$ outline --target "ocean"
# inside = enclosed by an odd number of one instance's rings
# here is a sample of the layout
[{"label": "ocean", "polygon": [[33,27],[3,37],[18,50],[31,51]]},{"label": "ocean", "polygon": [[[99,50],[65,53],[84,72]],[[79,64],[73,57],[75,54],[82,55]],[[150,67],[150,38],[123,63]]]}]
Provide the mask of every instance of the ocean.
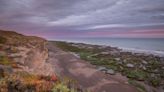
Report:
[{"label": "ocean", "polygon": [[139,52],[154,54],[161,55],[159,56],[164,56],[164,38],[68,38],[66,39],[57,39],[55,40],[62,41],[73,42],[80,43],[84,43],[98,45],[104,45],[108,46],[117,47],[122,49],[126,51]]}]

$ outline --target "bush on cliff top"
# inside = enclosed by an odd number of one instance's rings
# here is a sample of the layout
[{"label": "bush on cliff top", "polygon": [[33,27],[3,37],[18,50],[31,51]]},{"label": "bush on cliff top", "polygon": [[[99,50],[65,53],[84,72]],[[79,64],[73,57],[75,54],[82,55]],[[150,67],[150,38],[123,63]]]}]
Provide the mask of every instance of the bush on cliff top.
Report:
[{"label": "bush on cliff top", "polygon": [[0,56],[0,64],[3,65],[11,65],[11,63],[8,57],[6,56]]},{"label": "bush on cliff top", "polygon": [[1,36],[0,37],[0,44],[4,44],[7,40],[7,39]]}]

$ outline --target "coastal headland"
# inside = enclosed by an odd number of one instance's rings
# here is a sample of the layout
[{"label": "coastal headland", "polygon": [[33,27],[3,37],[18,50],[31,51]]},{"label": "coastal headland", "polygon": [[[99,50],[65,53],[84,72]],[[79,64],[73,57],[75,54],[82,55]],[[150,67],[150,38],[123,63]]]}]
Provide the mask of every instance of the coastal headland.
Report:
[{"label": "coastal headland", "polygon": [[0,33],[0,92],[164,92],[164,57],[161,57],[150,54],[126,52],[116,47],[105,46],[80,43],[75,43],[56,41],[48,41],[45,39],[38,37],[31,36],[27,36],[10,31],[5,31],[1,30]]}]

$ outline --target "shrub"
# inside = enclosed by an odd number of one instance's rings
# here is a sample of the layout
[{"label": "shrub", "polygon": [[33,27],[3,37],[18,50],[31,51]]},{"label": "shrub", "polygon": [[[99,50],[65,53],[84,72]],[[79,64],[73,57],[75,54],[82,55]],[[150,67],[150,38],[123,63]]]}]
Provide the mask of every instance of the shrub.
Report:
[{"label": "shrub", "polygon": [[0,92],[7,92],[7,86],[6,81],[3,77],[1,80],[0,78]]},{"label": "shrub", "polygon": [[87,59],[88,55],[89,55],[91,54],[87,53],[80,52],[79,54],[81,59]]},{"label": "shrub", "polygon": [[[22,91],[18,91],[20,92],[24,92],[26,91],[31,92],[35,91],[33,92],[50,92],[53,87],[54,83],[53,81],[47,80],[40,78],[42,76],[38,75],[30,74],[30,73],[22,71],[23,72],[17,72],[12,75],[11,75],[5,80],[8,84],[8,85],[12,86],[12,89],[15,90],[15,85],[19,85],[20,86],[20,90],[24,90]],[[30,91],[31,90],[33,91]]]},{"label": "shrub", "polygon": [[6,56],[0,56],[0,64],[3,65],[11,65],[11,63],[8,57]]},{"label": "shrub", "polygon": [[141,92],[147,92],[144,86],[138,83],[134,80],[128,80],[129,84],[133,85],[134,86]]},{"label": "shrub", "polygon": [[128,70],[126,71],[126,75],[129,79],[130,78],[138,80],[145,80],[147,77],[147,73],[141,70]]},{"label": "shrub", "polygon": [[0,44],[2,44],[6,43],[7,39],[1,36],[0,37]]},{"label": "shrub", "polygon": [[156,77],[152,77],[148,78],[148,82],[151,83],[149,84],[155,87],[159,86],[161,82],[161,79]]},{"label": "shrub", "polygon": [[67,86],[62,83],[57,83],[59,84],[56,84],[52,90],[54,92],[70,92],[70,90]]},{"label": "shrub", "polygon": [[5,75],[4,70],[0,68],[0,79],[4,77],[5,77]]}]

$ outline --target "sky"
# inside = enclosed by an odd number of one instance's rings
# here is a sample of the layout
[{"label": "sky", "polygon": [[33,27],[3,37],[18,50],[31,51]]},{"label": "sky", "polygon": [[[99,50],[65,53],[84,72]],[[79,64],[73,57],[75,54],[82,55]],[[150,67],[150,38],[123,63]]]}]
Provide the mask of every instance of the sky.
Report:
[{"label": "sky", "polygon": [[142,38],[164,38],[164,0],[0,0],[0,29],[9,30],[15,31],[21,33],[28,35],[34,35],[44,37],[48,39],[62,38],[77,37],[119,37]]}]

